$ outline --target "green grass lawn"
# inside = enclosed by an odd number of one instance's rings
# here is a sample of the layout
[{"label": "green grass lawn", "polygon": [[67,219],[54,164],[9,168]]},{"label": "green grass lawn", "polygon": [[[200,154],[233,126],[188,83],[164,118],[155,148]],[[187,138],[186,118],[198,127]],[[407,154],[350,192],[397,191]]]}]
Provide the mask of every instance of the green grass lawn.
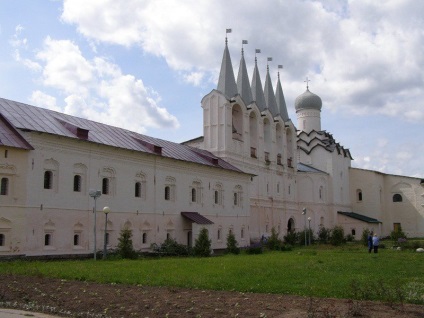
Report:
[{"label": "green grass lawn", "polygon": [[155,286],[170,286],[203,289],[226,290],[249,292],[292,294],[307,296],[383,300],[388,297],[388,293],[395,295],[402,291],[404,301],[424,304],[424,254],[407,251],[397,251],[390,249],[380,249],[378,254],[369,254],[366,247],[355,245],[346,245],[342,247],[315,246],[308,248],[297,248],[289,252],[267,252],[257,255],[229,255],[205,258],[170,258],[147,258],[136,260],[113,260],[26,261],[0,262],[0,273],[9,273],[27,275],[39,275],[70,280],[79,280],[109,283],[137,284]]}]

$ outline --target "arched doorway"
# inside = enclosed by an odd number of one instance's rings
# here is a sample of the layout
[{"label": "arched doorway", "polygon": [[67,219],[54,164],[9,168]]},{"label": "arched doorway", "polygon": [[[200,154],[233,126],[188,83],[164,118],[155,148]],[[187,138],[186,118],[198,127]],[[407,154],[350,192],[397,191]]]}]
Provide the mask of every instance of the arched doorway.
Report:
[{"label": "arched doorway", "polygon": [[287,233],[290,233],[294,231],[295,229],[295,224],[293,219],[291,217],[288,221],[287,226]]}]

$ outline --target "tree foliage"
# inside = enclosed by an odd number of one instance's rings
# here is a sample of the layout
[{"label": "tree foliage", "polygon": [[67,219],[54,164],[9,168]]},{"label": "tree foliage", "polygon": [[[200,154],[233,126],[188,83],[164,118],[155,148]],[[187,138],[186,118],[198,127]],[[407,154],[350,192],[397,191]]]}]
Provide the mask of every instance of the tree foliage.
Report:
[{"label": "tree foliage", "polygon": [[239,254],[240,252],[240,248],[238,247],[238,243],[232,231],[230,231],[227,236],[227,247],[226,252],[228,253],[235,254]]},{"label": "tree foliage", "polygon": [[120,235],[120,237],[118,238],[118,242],[119,240],[117,252],[122,258],[133,259],[137,257],[137,253],[135,251],[133,247],[132,236],[132,230],[126,227],[121,230]]},{"label": "tree foliage", "polygon": [[206,228],[202,228],[199,234],[199,235],[195,241],[195,245],[193,248],[193,254],[196,256],[207,257],[211,255],[211,240],[210,240],[208,235],[208,231]]}]

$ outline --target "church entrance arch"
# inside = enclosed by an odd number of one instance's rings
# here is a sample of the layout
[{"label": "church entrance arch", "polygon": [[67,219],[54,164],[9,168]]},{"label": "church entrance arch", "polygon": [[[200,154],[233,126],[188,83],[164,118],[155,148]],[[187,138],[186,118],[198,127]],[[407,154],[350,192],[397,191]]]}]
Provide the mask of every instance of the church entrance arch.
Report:
[{"label": "church entrance arch", "polygon": [[288,220],[287,227],[287,233],[290,233],[294,231],[295,229],[295,224],[293,218],[291,218]]}]

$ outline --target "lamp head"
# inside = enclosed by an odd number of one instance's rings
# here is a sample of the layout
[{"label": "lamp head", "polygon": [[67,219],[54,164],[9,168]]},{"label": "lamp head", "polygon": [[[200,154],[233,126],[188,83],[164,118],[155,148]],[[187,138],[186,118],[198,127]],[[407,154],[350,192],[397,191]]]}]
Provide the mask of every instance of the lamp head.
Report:
[{"label": "lamp head", "polygon": [[305,215],[306,213],[306,208],[303,208],[302,211],[302,215]]},{"label": "lamp head", "polygon": [[110,212],[110,208],[107,206],[103,208],[103,212],[106,214],[108,214]]}]

